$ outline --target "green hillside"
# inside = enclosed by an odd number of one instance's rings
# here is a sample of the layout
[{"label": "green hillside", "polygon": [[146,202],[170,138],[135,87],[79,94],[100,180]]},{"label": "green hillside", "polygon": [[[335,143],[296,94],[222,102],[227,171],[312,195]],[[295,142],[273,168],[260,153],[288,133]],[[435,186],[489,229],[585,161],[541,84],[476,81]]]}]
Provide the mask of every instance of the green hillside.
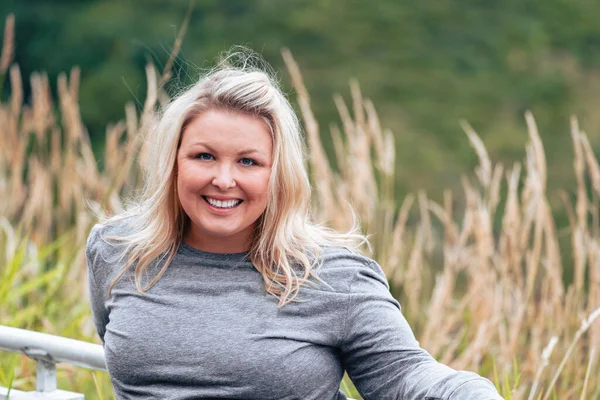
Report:
[{"label": "green hillside", "polygon": [[[237,0],[219,1],[199,0],[194,3],[192,19],[177,65],[178,80],[170,87],[179,88],[198,76],[199,69],[206,68],[218,53],[235,44],[247,44],[262,53],[278,70],[284,71],[280,48],[289,47],[301,65],[324,135],[328,134],[328,125],[338,120],[331,94],[338,92],[348,97],[348,79],[357,78],[365,95],[373,99],[385,126],[396,132],[398,147],[398,184],[401,192],[426,187],[434,197],[445,187],[458,185],[458,173],[469,170],[477,161],[458,123],[461,118],[467,119],[482,136],[493,158],[511,162],[524,158],[523,145],[527,139],[523,114],[526,109],[534,110],[548,154],[550,182],[560,185],[572,180],[569,116],[576,113],[594,143],[600,143],[597,93],[600,88],[600,29],[600,2],[588,0],[549,0],[488,2],[479,0],[373,1],[313,0],[309,1]],[[16,60],[26,76],[42,66],[54,82],[58,73],[78,64],[82,70],[80,103],[83,116],[95,142],[100,144],[106,124],[124,117],[123,105],[128,101],[145,99],[144,66],[149,59],[164,65],[188,6],[188,0],[4,0],[0,6],[0,15],[15,12],[17,28]],[[286,72],[281,73],[284,84],[290,87]]]}]

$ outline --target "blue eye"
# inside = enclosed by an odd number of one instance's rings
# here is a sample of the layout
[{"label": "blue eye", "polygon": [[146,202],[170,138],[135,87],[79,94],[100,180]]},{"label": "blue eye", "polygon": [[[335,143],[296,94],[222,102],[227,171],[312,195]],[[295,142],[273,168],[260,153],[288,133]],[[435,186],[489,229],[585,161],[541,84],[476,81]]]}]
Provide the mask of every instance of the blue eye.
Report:
[{"label": "blue eye", "polygon": [[253,166],[258,164],[252,159],[248,158],[247,158],[242,158],[240,161],[241,164],[245,166]]},{"label": "blue eye", "polygon": [[212,160],[213,158],[213,156],[211,154],[207,153],[200,153],[196,155],[195,156],[194,158],[206,161]]}]

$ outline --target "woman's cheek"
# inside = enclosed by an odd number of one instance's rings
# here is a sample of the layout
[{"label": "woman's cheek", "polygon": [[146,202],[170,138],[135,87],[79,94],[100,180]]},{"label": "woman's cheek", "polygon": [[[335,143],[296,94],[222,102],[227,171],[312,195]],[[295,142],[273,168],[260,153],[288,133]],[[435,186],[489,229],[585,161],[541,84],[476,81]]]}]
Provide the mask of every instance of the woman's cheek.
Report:
[{"label": "woman's cheek", "polygon": [[185,166],[180,176],[182,179],[182,185],[189,191],[194,191],[199,190],[205,187],[210,181],[206,170],[193,165],[191,166]]}]

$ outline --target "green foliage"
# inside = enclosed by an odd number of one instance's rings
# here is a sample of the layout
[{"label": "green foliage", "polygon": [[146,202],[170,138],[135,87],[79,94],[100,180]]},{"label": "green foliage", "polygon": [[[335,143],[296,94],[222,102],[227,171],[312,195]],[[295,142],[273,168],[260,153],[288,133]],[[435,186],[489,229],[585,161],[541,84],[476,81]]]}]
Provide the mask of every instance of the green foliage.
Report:
[{"label": "green foliage", "polygon": [[[279,70],[284,70],[278,51],[287,46],[299,57],[326,144],[328,123],[337,119],[331,93],[346,92],[348,78],[358,78],[366,96],[373,98],[385,125],[397,133],[398,195],[424,187],[434,197],[439,197],[441,187],[458,187],[460,173],[473,166],[476,161],[457,122],[464,117],[480,132],[493,158],[510,162],[522,159],[525,138],[522,114],[532,108],[544,137],[550,163],[551,190],[572,179],[572,172],[557,166],[569,161],[568,116],[575,113],[593,133],[600,125],[600,120],[595,114],[600,58],[600,25],[596,23],[600,3],[592,0],[506,1],[501,2],[428,0],[418,2],[337,0],[288,1],[252,0],[231,0],[226,2],[197,0],[175,73],[180,77],[171,89],[172,93],[197,77],[199,69],[208,67],[217,54],[235,44],[247,44],[259,51]],[[80,94],[82,115],[96,143],[101,142],[106,123],[122,119],[124,102],[133,99],[140,103],[145,97],[144,65],[150,57],[159,64],[164,63],[188,7],[188,0],[145,0],[142,7],[138,1],[6,0],[0,4],[0,15],[15,12],[18,44],[16,57],[25,77],[42,65],[54,83],[58,73],[78,64],[83,71]],[[592,143],[598,143],[600,138],[591,134]]]},{"label": "green foliage", "polygon": [[496,387],[497,387],[500,394],[505,400],[513,400],[513,394],[519,386],[521,375],[519,366],[518,362],[515,358],[513,361],[512,376],[505,372],[502,378],[499,376],[495,360],[493,360],[492,369],[493,367],[493,380]]},{"label": "green foliage", "polygon": [[[0,305],[0,319],[3,325],[40,331],[66,337],[88,341],[96,341],[95,334],[90,328],[90,312],[88,302],[81,299],[84,291],[81,271],[86,272],[81,259],[82,242],[74,245],[72,234],[67,235],[53,243],[38,247],[24,234],[11,228],[4,220],[0,220]],[[58,368],[58,387],[86,394],[86,398],[94,399],[93,392],[101,399],[103,392],[107,396],[113,392],[107,373],[96,373],[92,379],[92,372],[79,368],[64,369]],[[0,352],[0,386],[31,390],[35,387],[34,374],[36,364],[23,355],[4,352]]]}]

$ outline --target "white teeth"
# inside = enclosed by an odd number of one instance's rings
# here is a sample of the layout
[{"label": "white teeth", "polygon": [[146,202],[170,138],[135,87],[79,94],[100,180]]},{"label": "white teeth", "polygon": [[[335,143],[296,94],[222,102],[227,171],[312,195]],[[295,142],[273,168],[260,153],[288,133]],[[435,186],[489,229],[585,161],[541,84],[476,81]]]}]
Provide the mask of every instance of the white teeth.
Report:
[{"label": "white teeth", "polygon": [[217,200],[207,197],[205,197],[206,199],[212,206],[220,208],[231,208],[241,203],[241,200],[233,200],[223,201]]}]

